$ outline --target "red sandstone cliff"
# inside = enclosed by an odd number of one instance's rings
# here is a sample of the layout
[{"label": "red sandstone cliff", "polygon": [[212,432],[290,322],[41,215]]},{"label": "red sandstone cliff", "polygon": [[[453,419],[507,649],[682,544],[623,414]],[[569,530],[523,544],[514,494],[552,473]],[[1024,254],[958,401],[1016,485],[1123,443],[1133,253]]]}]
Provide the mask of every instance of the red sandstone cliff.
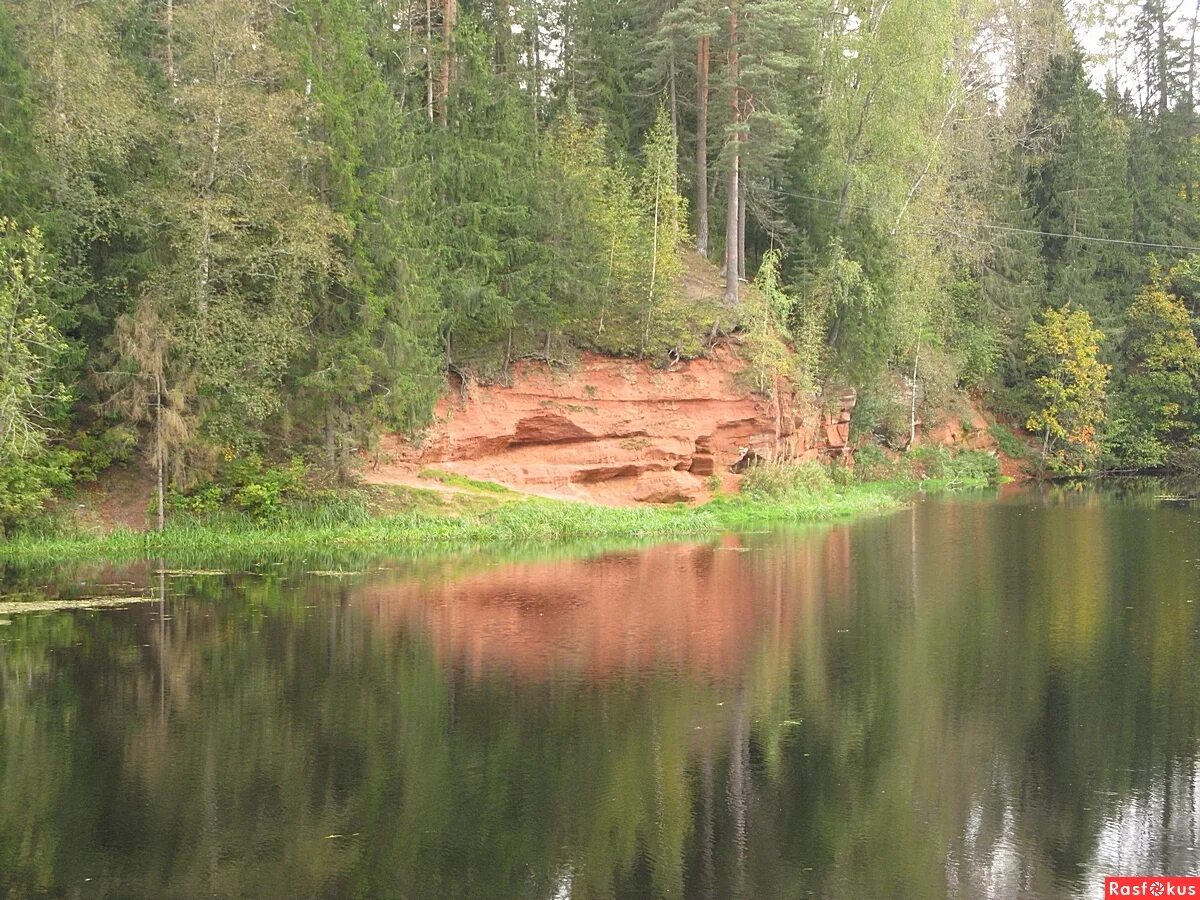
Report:
[{"label": "red sandstone cliff", "polygon": [[709,476],[736,482],[735,470],[749,457],[806,459],[843,454],[847,444],[853,395],[834,401],[826,411],[798,401],[785,389],[772,398],[747,391],[738,375],[745,366],[731,354],[721,353],[713,358],[683,362],[664,372],[643,362],[584,355],[577,370],[566,372],[527,362],[514,368],[510,386],[469,383],[446,394],[438,405],[435,423],[416,446],[395,438],[384,441],[383,462],[367,472],[368,481],[400,481],[417,467],[427,466],[540,494],[609,503],[694,501],[707,495]]},{"label": "red sandstone cliff", "polygon": [[[412,483],[421,467],[430,467],[542,495],[611,504],[664,503],[706,499],[716,477],[725,488],[733,487],[746,460],[813,459],[847,455],[853,392],[814,402],[795,396],[784,384],[772,398],[748,390],[741,375],[746,365],[727,350],[710,357],[679,363],[666,371],[645,362],[584,354],[577,368],[567,371],[528,361],[515,366],[508,386],[471,382],[449,389],[436,408],[436,420],[417,444],[393,436],[384,440],[378,463],[367,467],[366,480],[376,483]],[[930,430],[928,441],[946,444],[990,444],[986,421],[973,410],[974,428],[965,436],[957,420]]]}]

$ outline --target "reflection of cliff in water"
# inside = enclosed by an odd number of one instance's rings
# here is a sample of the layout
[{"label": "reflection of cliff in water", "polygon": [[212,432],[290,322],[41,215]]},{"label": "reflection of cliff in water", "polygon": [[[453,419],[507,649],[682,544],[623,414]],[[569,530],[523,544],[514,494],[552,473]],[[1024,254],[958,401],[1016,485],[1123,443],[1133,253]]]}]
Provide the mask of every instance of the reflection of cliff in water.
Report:
[{"label": "reflection of cliff in water", "polygon": [[404,577],[373,579],[364,589],[361,601],[378,621],[406,626],[416,623],[428,631],[439,658],[476,676],[505,671],[523,679],[542,680],[574,674],[587,678],[605,678],[666,670],[731,679],[745,671],[765,630],[785,641],[807,606],[832,596],[845,597],[852,575],[848,562],[849,530],[841,528],[801,534],[789,554],[771,553],[760,538],[729,536],[715,544],[658,546],[635,551],[611,552],[590,558],[507,564],[462,577],[449,570],[440,577],[415,581]]}]

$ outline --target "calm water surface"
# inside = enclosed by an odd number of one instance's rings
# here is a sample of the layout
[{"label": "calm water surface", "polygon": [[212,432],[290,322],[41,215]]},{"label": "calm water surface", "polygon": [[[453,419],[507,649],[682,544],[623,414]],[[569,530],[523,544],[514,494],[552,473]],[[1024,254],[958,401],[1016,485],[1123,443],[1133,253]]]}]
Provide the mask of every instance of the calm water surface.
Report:
[{"label": "calm water surface", "polygon": [[237,564],[112,567],[0,572],[5,599],[164,593],[165,600],[114,609],[0,613],[0,895],[8,897],[786,898],[1099,897],[1105,872],[1200,874],[1200,505],[1155,500],[1161,486],[926,501],[910,511],[844,526],[646,548],[431,559],[240,560]]}]

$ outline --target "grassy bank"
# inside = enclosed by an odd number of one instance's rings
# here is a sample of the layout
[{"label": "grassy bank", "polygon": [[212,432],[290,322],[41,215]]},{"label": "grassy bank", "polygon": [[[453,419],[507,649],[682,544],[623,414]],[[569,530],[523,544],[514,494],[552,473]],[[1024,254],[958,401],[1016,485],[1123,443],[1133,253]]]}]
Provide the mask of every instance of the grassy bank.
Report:
[{"label": "grassy bank", "polygon": [[900,508],[915,491],[986,486],[987,480],[932,480],[921,482],[877,482],[795,489],[772,496],[745,494],[718,498],[701,506],[614,508],[507,493],[478,493],[449,497],[408,489],[393,492],[389,503],[346,507],[335,514],[285,516],[263,522],[231,514],[173,523],[162,533],[121,530],[91,533],[70,531],[19,533],[0,543],[0,560],[37,562],[95,559],[126,559],[186,553],[191,556],[232,552],[265,554],[344,549],[380,551],[445,550],[471,547],[613,539],[649,539],[704,535],[774,523],[828,521]]}]

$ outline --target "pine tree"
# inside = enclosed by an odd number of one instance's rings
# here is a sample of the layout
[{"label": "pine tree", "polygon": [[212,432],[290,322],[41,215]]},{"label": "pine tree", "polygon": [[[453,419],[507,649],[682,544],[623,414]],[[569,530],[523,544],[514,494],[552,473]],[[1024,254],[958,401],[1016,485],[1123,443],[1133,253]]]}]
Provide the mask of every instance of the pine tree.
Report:
[{"label": "pine tree", "polygon": [[284,38],[284,48],[295,53],[300,63],[295,77],[303,79],[305,136],[304,183],[300,184],[350,227],[344,234],[333,235],[333,264],[308,284],[310,353],[301,355],[288,376],[295,384],[294,421],[318,423],[328,462],[345,472],[351,464],[350,450],[370,444],[378,427],[412,429],[426,422],[441,381],[435,343],[440,313],[434,296],[427,286],[429,259],[417,235],[419,209],[431,199],[398,175],[402,168],[418,173],[425,170],[412,138],[404,132],[405,112],[397,103],[372,56],[369,40],[372,23],[361,0],[300,1]]},{"label": "pine tree", "polygon": [[1126,132],[1122,123],[1110,117],[1099,94],[1089,85],[1079,50],[1053,57],[1033,101],[1030,132],[1039,136],[1035,154],[1028,162],[1027,195],[1042,237],[1042,252],[1046,267],[1048,300],[1058,306],[1070,301],[1087,310],[1105,326],[1113,325],[1126,301],[1137,265],[1123,245],[1086,240],[1087,236],[1120,240],[1132,230],[1133,211],[1124,181],[1128,165]]}]

